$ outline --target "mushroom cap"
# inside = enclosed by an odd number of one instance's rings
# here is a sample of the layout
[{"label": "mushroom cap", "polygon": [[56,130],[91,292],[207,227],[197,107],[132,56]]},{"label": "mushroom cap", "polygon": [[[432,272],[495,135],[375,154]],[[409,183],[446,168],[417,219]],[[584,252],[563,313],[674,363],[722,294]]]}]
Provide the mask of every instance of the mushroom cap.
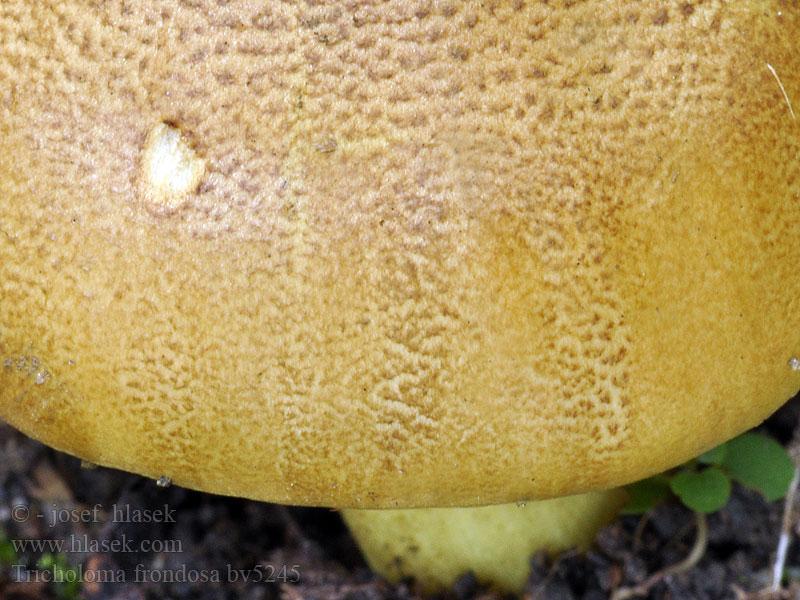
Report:
[{"label": "mushroom cap", "polygon": [[673,466],[758,423],[800,388],[800,280],[798,245],[800,224],[800,5],[776,0],[671,4],[656,1],[514,2],[411,1],[227,2],[2,0],[0,24],[0,417],[39,440],[85,459],[212,492],[294,504],[367,507],[476,505],[557,496],[623,484]]}]

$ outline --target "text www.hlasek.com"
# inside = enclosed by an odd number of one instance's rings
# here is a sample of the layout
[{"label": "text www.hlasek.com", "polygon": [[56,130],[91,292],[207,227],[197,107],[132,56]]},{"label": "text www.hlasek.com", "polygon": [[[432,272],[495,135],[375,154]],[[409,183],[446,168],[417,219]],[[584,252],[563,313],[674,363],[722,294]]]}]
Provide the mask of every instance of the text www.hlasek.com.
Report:
[{"label": "text www.hlasek.com", "polygon": [[178,539],[147,539],[136,541],[132,540],[123,534],[119,538],[111,540],[98,540],[90,538],[87,534],[79,535],[73,534],[64,539],[13,539],[11,542],[17,554],[30,552],[35,553],[49,553],[53,554],[68,553],[183,553],[182,540]]}]

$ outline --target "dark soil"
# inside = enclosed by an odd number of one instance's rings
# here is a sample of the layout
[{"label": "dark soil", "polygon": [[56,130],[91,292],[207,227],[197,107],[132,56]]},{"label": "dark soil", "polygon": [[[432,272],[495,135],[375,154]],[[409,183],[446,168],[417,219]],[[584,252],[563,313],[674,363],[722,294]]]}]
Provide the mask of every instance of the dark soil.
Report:
[{"label": "dark soil", "polygon": [[[251,600],[288,599],[365,600],[423,598],[412,581],[389,585],[371,574],[335,510],[294,508],[203,494],[171,486],[159,487],[151,480],[103,468],[83,469],[80,461],[49,449],[0,424],[0,599],[83,598],[90,600],[234,599]],[[541,555],[531,558],[532,573],[524,592],[525,598],[547,600],[602,600],[621,586],[635,586],[659,570],[686,557],[695,539],[694,514],[677,503],[666,503],[645,516],[623,516],[599,533],[596,548],[584,554],[571,551],[554,562]],[[688,572],[668,576],[645,596],[652,599],[741,600],[748,598],[800,598],[800,585],[789,577],[780,593],[758,593],[768,587],[781,524],[783,502],[767,503],[759,494],[737,486],[726,508],[709,517],[708,549],[699,564]],[[788,443],[800,417],[800,400],[792,400],[762,427],[782,443]],[[456,600],[501,598],[493,590],[479,586],[467,573],[442,597]],[[800,564],[800,542],[795,541],[787,559],[787,574],[795,574]],[[36,547],[36,543],[47,540],[64,544],[62,557],[52,557],[58,548]],[[80,573],[83,581],[70,583]]]}]

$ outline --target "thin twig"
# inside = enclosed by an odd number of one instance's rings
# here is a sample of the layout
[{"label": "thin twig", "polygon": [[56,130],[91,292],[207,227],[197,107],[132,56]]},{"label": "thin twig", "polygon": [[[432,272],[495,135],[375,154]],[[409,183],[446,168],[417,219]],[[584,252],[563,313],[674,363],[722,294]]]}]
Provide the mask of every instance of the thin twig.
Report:
[{"label": "thin twig", "polygon": [[775,78],[782,92],[789,109],[792,119],[796,121],[796,119],[790,100],[786,91],[775,69],[768,63],[765,64]]},{"label": "thin twig", "polygon": [[792,527],[794,519],[794,510],[793,512],[794,501],[800,479],[800,468],[795,467],[793,478],[785,498],[782,526],[775,561],[773,567],[773,576],[771,590],[778,591],[781,587],[785,563],[788,549],[792,535]]},{"label": "thin twig", "polygon": [[708,528],[705,514],[695,511],[695,515],[697,532],[695,542],[689,554],[681,561],[658,571],[636,586],[619,588],[611,595],[611,600],[626,600],[634,597],[647,595],[651,588],[670,575],[683,573],[694,567],[704,555],[707,547],[708,537]]},{"label": "thin twig", "polygon": [[646,526],[650,519],[650,512],[645,512],[641,517],[634,531],[632,538],[632,544],[634,549],[638,548],[641,544],[643,534]]},{"label": "thin twig", "polygon": [[773,570],[772,584],[770,590],[774,592],[780,590],[789,546],[793,536],[794,525],[796,520],[795,510],[795,500],[800,482],[800,425],[795,428],[793,437],[788,446],[787,450],[795,465],[794,475],[786,494],[784,501],[784,508],[780,535]]}]

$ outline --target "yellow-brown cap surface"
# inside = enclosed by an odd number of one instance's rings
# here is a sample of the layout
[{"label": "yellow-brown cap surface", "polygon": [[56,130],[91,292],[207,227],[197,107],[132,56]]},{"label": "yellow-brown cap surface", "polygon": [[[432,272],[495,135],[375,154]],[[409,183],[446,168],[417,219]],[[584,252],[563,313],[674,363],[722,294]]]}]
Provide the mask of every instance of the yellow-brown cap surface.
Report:
[{"label": "yellow-brown cap surface", "polygon": [[789,362],[800,355],[800,127],[800,8],[796,2],[448,1],[193,2],[54,0],[2,0],[0,21],[0,417],[48,444],[93,461],[215,492],[288,503],[368,507],[479,504],[552,496],[621,484],[676,464],[761,421],[800,387],[800,374]]}]

